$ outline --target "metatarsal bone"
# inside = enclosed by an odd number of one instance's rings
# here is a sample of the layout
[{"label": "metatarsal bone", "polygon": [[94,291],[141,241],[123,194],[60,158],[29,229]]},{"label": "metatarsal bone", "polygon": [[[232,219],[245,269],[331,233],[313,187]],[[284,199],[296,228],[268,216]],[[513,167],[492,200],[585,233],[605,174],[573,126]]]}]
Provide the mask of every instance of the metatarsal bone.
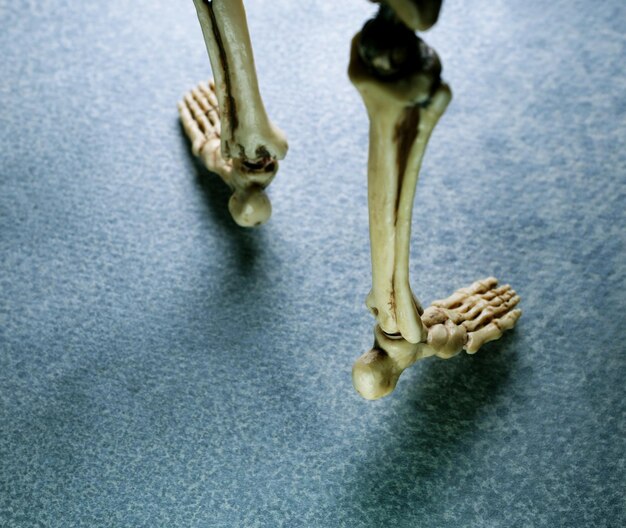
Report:
[{"label": "metatarsal bone", "polygon": [[222,118],[221,130],[222,142],[222,154],[225,159],[233,158],[254,163],[265,162],[284,158],[288,148],[284,134],[270,122],[260,95],[244,7],[241,0],[194,0],[215,79],[217,96]]},{"label": "metatarsal bone", "polygon": [[481,281],[477,281],[467,288],[460,289],[446,299],[434,301],[430,307],[426,309],[422,316],[422,320],[429,331],[429,344],[431,344],[432,330],[438,325],[445,324],[449,321],[459,328],[463,328],[467,335],[467,339],[463,346],[467,353],[473,354],[484,344],[492,340],[499,339],[505,331],[513,327],[521,315],[521,310],[515,308],[520,301],[520,297],[516,293],[508,284],[499,287],[497,279],[490,277]]},{"label": "metatarsal bone", "polygon": [[488,278],[474,282],[468,287],[459,289],[450,296],[445,299],[433,301],[432,306],[439,306],[445,308],[455,308],[459,306],[466,300],[473,295],[485,293],[490,291],[497,285],[498,281],[495,277],[488,277]]},{"label": "metatarsal bone", "polygon": [[495,319],[486,326],[469,334],[468,341],[464,347],[468,354],[476,353],[483,344],[500,338],[506,330],[513,328],[521,315],[522,311],[518,309],[509,311],[499,319]]},{"label": "metatarsal bone", "polygon": [[200,83],[199,87],[188,92],[178,104],[178,109],[183,127],[192,144],[192,154],[201,157],[206,167],[217,174],[232,188],[231,182],[232,162],[222,157],[220,150],[220,125],[219,112],[215,95],[205,83]]}]

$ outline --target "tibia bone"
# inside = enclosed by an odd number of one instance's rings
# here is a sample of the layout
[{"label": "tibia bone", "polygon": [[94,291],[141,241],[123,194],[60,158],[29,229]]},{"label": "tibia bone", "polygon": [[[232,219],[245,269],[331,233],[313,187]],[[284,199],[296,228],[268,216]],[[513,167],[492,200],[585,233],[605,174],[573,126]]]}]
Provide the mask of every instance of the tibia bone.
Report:
[{"label": "tibia bone", "polygon": [[224,159],[238,159],[245,163],[257,165],[284,158],[288,148],[285,136],[268,118],[259,90],[252,49],[244,8],[242,0],[194,0],[215,79],[216,91],[222,118],[221,132],[222,142],[222,155]]},{"label": "tibia bone", "polygon": [[382,80],[370,71],[359,56],[360,33],[353,40],[349,73],[350,79],[362,96],[370,118],[370,135],[368,167],[368,197],[373,286],[366,302],[384,332],[390,335],[398,333],[410,343],[425,342],[426,334],[420,318],[420,313],[409,283],[410,232],[414,194],[425,149],[432,130],[451,99],[451,90],[439,78],[441,67],[435,53],[424,53],[423,68],[409,76],[392,82]]}]

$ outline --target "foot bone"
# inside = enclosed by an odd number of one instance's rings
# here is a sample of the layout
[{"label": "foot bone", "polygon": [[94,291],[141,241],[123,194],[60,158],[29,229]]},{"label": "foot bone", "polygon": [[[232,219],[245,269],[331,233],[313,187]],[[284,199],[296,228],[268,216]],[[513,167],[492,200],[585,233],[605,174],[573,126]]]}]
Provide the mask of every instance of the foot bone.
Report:
[{"label": "foot bone", "polygon": [[183,127],[191,142],[193,154],[199,157],[207,169],[219,175],[233,192],[229,202],[229,211],[237,224],[244,227],[257,226],[267,221],[271,214],[271,204],[264,190],[270,184],[278,169],[278,161],[268,159],[261,163],[224,158],[221,147],[221,118],[214,84],[211,80],[208,84],[203,82],[188,92],[178,104],[178,109]]},{"label": "foot bone", "polygon": [[444,300],[436,301],[422,313],[421,319],[428,332],[427,341],[413,344],[398,335],[387,335],[378,324],[375,329],[375,338],[374,347],[359,358],[353,366],[352,376],[354,388],[366,399],[377,399],[387,395],[393,391],[402,372],[418,360],[435,355],[443,359],[449,359],[464,349],[470,354],[475,353],[483,344],[501,337],[505,331],[514,327],[522,312],[515,307],[521,299],[509,285],[498,286],[498,280],[491,277],[474,283],[469,287],[460,289]]}]

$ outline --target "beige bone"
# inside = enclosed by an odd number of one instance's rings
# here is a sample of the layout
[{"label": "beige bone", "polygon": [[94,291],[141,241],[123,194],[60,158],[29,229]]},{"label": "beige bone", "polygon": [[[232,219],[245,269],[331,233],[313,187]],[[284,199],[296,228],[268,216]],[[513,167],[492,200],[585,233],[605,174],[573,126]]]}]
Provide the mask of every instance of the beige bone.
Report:
[{"label": "beige bone", "polygon": [[512,328],[521,315],[522,311],[514,307],[519,303],[519,297],[509,285],[498,286],[498,281],[491,277],[474,283],[469,287],[457,290],[454,294],[444,300],[436,301],[422,314],[421,320],[428,333],[425,343],[411,343],[397,335],[388,335],[377,325],[375,329],[375,340],[373,349],[362,355],[354,364],[352,374],[354,387],[366,399],[375,399],[385,396],[393,391],[402,372],[418,360],[435,355],[446,360],[456,355],[463,349],[470,354],[475,353],[483,344],[500,338],[504,331]]},{"label": "beige bone", "polygon": [[399,18],[406,26],[418,31],[425,31],[433,26],[437,21],[441,6],[442,0],[384,0],[393,10]]},{"label": "beige bone", "polygon": [[215,79],[214,83],[200,85],[189,92],[179,104],[179,110],[184,128],[191,141],[194,154],[199,155],[208,169],[220,175],[234,192],[229,203],[229,209],[235,221],[241,226],[254,226],[265,222],[271,214],[271,205],[263,189],[271,182],[278,168],[278,160],[284,158],[288,147],[284,134],[270,122],[260,95],[244,7],[241,0],[194,0],[198,16]]},{"label": "beige bone", "polygon": [[192,144],[192,153],[200,158],[207,168],[221,177],[233,192],[229,202],[229,210],[236,223],[245,227],[260,225],[269,219],[271,212],[271,204],[264,190],[270,183],[274,177],[278,168],[278,161],[271,161],[258,167],[246,165],[239,159],[224,158],[221,151],[221,119],[213,82],[199,84],[196,88],[189,91],[178,105],[178,109],[183,127]]},{"label": "beige bone", "polygon": [[420,318],[419,304],[412,293],[409,282],[410,237],[413,201],[420,168],[428,140],[434,127],[446,108],[451,98],[451,91],[444,82],[434,86],[438,79],[439,63],[435,56],[432,64],[422,72],[396,82],[385,82],[373,76],[363,65],[358,55],[359,34],[353,40],[349,76],[364,100],[370,120],[370,141],[368,167],[368,196],[372,270],[372,288],[366,302],[384,332],[390,335],[398,333],[409,342],[418,343],[425,340],[425,330]]},{"label": "beige bone", "polygon": [[283,159],[287,151],[287,144],[284,134],[270,122],[260,95],[251,42],[248,30],[244,6],[242,0],[194,0],[200,24],[211,63],[222,120],[222,153],[225,158],[235,158],[255,162],[266,159]]}]

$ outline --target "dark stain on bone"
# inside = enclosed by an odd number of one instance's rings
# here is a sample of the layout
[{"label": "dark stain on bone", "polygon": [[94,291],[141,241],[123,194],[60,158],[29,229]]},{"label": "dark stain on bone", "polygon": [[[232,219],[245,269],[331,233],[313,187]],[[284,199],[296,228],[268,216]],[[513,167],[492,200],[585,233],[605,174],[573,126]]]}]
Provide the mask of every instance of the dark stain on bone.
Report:
[{"label": "dark stain on bone", "polygon": [[260,172],[265,170],[265,165],[261,162],[256,162],[248,160],[244,160],[242,164],[248,172]]},{"label": "dark stain on bone", "polygon": [[266,147],[262,145],[257,148],[255,154],[257,159],[262,160],[268,160],[272,157]]},{"label": "dark stain on bone", "polygon": [[277,162],[273,160],[263,159],[261,161],[255,162],[247,160],[243,161],[242,165],[246,172],[259,174],[264,173],[269,174],[275,172],[277,168]]},{"label": "dark stain on bone", "polygon": [[396,320],[396,308],[395,285],[395,263],[394,265],[394,271],[391,279],[392,291],[391,291],[388,303],[389,309],[391,313],[394,320],[395,322]]},{"label": "dark stain on bone", "polygon": [[230,76],[230,69],[224,45],[212,4],[212,0],[203,0],[211,19],[211,27],[217,47],[219,51],[219,59],[223,73],[226,86],[225,102],[225,108],[221,109],[221,116],[229,121],[232,137],[234,140],[234,133],[238,126],[238,120],[236,104],[232,92],[232,84]]},{"label": "dark stain on bone", "polygon": [[396,126],[393,139],[396,144],[397,150],[397,159],[398,181],[395,211],[396,209],[396,223],[397,221],[397,215],[404,177],[411,149],[417,137],[420,119],[420,109],[418,105],[414,105],[405,109],[404,113]]}]

